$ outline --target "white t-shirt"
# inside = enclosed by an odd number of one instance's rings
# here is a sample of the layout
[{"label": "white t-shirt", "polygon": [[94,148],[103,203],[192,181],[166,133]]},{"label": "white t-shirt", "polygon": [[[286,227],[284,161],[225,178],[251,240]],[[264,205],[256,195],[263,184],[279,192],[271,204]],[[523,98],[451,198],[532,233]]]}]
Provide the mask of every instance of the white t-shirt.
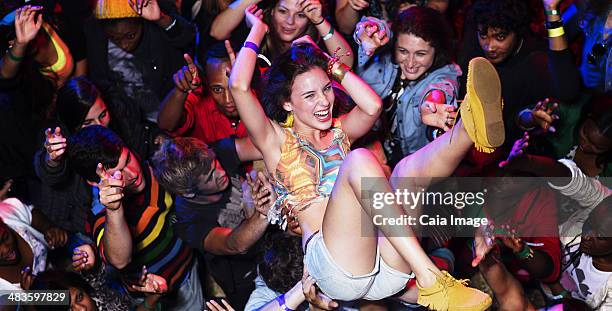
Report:
[{"label": "white t-shirt", "polygon": [[[17,233],[28,243],[32,250],[33,256],[33,261],[32,274],[35,275],[45,270],[48,245],[43,234],[31,226],[32,220],[32,206],[25,205],[16,198],[10,198],[0,202],[0,217],[6,225]],[[20,289],[20,284],[16,283],[12,283],[0,278],[0,289],[5,290],[13,290]]]},{"label": "white t-shirt", "polygon": [[[579,258],[574,262],[570,264],[566,270],[562,272],[561,278],[560,282],[566,290],[570,291],[574,298],[584,301],[592,307],[604,310],[609,310],[611,302],[605,300],[612,288],[608,288],[608,283],[612,278],[612,272],[601,271],[595,268],[591,256],[582,253]],[[574,244],[569,247],[564,255],[564,263],[567,264],[572,253],[576,253],[580,244]]]}]

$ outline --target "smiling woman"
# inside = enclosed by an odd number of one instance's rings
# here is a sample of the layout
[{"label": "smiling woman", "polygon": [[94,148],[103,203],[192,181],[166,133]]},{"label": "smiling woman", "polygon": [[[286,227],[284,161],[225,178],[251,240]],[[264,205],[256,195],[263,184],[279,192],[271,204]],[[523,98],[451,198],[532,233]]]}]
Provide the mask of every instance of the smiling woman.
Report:
[{"label": "smiling woman", "polygon": [[383,99],[385,108],[382,117],[381,138],[388,161],[391,167],[405,156],[414,152],[430,142],[426,133],[429,126],[447,131],[453,124],[457,104],[456,100],[459,86],[457,79],[461,74],[459,67],[451,61],[451,31],[444,19],[436,10],[423,7],[411,7],[397,16],[393,23],[393,33],[396,39],[388,44],[393,45],[392,49],[380,48],[388,42],[388,30],[377,23],[367,20],[360,22],[357,27],[357,36],[360,42],[358,72],[361,77],[372,86]]}]

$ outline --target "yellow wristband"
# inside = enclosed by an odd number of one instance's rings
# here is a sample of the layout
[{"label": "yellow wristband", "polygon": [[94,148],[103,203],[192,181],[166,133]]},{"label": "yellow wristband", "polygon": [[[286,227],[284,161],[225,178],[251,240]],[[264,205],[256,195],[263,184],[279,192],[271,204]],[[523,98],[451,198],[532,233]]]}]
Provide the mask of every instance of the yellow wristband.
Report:
[{"label": "yellow wristband", "polygon": [[557,37],[563,36],[565,34],[564,29],[563,27],[557,27],[559,28],[549,29],[548,32],[548,37],[552,38]]}]

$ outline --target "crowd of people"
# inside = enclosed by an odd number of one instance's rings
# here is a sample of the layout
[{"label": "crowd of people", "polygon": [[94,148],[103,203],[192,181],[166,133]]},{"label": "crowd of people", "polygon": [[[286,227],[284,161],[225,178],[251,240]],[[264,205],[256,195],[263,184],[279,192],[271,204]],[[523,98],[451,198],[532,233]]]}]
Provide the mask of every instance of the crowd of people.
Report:
[{"label": "crowd of people", "polygon": [[[0,131],[0,200],[0,310],[516,310],[612,310],[612,1],[586,0],[3,0],[0,4]],[[63,305],[50,305],[19,294],[36,290],[65,292]]]}]

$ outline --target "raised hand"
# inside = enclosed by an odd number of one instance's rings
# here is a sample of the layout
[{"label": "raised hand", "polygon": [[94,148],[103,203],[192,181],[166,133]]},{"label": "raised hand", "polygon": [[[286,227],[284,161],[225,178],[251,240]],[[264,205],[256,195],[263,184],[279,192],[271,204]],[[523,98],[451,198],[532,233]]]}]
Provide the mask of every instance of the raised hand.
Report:
[{"label": "raised hand", "polygon": [[546,10],[550,10],[557,9],[559,8],[559,4],[563,1],[561,0],[542,0],[543,5]]},{"label": "raised hand", "polygon": [[539,101],[536,105],[531,111],[533,118],[534,122],[545,132],[549,132],[553,133],[557,130],[551,124],[560,118],[556,112],[558,108],[558,103],[554,102],[549,98],[544,99],[546,100]]},{"label": "raised hand", "polygon": [[47,128],[45,132],[45,137],[46,137],[44,145],[47,154],[46,156],[47,162],[55,162],[51,164],[57,164],[61,159],[66,151],[67,141],[63,136],[59,127],[56,127],[54,131],[51,128]]},{"label": "raised hand", "polygon": [[34,39],[41,27],[43,22],[42,18],[42,14],[40,14],[36,17],[37,12],[42,11],[42,6],[35,6],[27,5],[16,10],[14,26],[15,25],[16,40],[16,44],[26,45]]},{"label": "raised hand", "polygon": [[223,299],[221,299],[221,303],[222,302],[224,306],[222,306],[217,302],[215,300],[211,300],[207,302],[206,301],[206,305],[210,311],[235,311],[235,310],[228,302]]},{"label": "raised hand", "polygon": [[51,227],[44,233],[45,239],[49,245],[49,246],[52,250],[53,248],[65,246],[68,240],[68,233],[64,230],[60,228],[56,227]]},{"label": "raised hand", "polygon": [[173,76],[173,80],[176,88],[182,92],[187,93],[192,91],[198,88],[201,84],[201,80],[199,76],[198,70],[194,63],[192,58],[188,54],[184,54],[184,58],[187,64],[177,71]]},{"label": "raised hand", "polygon": [[141,276],[138,285],[131,285],[132,289],[147,294],[163,294],[167,292],[168,288],[166,280],[162,277],[158,275],[154,274],[148,272],[146,266],[143,266]]},{"label": "raised hand", "polygon": [[159,6],[157,0],[128,0],[130,5],[134,11],[145,19],[153,22],[158,21],[161,17],[161,11]]},{"label": "raised hand", "polygon": [[[230,60],[230,67],[233,67],[236,60],[236,55],[234,49],[233,49],[229,40],[225,40],[224,42],[227,53]],[[228,68],[228,76],[229,78],[229,73],[231,70],[231,68]]]},{"label": "raised hand", "polygon": [[298,4],[301,10],[312,23],[317,25],[323,22],[322,11],[322,3],[318,0],[301,0]]},{"label": "raised hand", "polygon": [[73,250],[72,261],[72,266],[75,271],[79,271],[88,270],[92,268],[95,264],[96,260],[95,254],[92,246],[88,244],[84,244],[77,247]]},{"label": "raised hand", "polygon": [[348,0],[348,2],[351,8],[356,11],[360,11],[368,7],[369,7],[369,2],[365,0]]},{"label": "raised hand", "polygon": [[316,282],[312,276],[310,276],[305,266],[304,268],[302,284],[303,293],[307,302],[317,308],[324,310],[332,310],[338,307],[338,303],[334,301],[318,290],[315,284]]},{"label": "raised hand", "polygon": [[263,10],[258,8],[257,4],[253,4],[251,5],[245,9],[245,17],[247,25],[250,29],[256,26],[264,27],[266,33],[268,31],[268,27],[263,21]]},{"label": "raised hand", "polygon": [[358,23],[356,27],[355,37],[359,39],[362,48],[366,53],[369,56],[373,55],[376,49],[388,43],[390,39],[387,32],[387,27],[384,22],[374,18],[366,18]]},{"label": "raised hand", "polygon": [[524,132],[524,134],[522,138],[516,141],[515,142],[512,149],[509,154],[507,159],[499,163],[499,167],[502,168],[512,163],[512,161],[524,155],[525,151],[525,150],[528,146],[529,136],[528,132]]},{"label": "raised hand", "polygon": [[427,125],[443,129],[444,131],[448,131],[452,127],[457,114],[457,109],[455,106],[446,104],[446,100],[445,95],[442,91],[434,90],[427,95],[420,107],[421,117],[422,122]]},{"label": "raised hand", "polygon": [[107,209],[111,210],[115,210],[119,209],[122,205],[124,183],[121,171],[116,171],[112,176],[108,174],[104,168],[101,163],[99,163],[96,170],[97,175],[101,178],[99,185],[98,183],[100,203],[104,205]]}]

